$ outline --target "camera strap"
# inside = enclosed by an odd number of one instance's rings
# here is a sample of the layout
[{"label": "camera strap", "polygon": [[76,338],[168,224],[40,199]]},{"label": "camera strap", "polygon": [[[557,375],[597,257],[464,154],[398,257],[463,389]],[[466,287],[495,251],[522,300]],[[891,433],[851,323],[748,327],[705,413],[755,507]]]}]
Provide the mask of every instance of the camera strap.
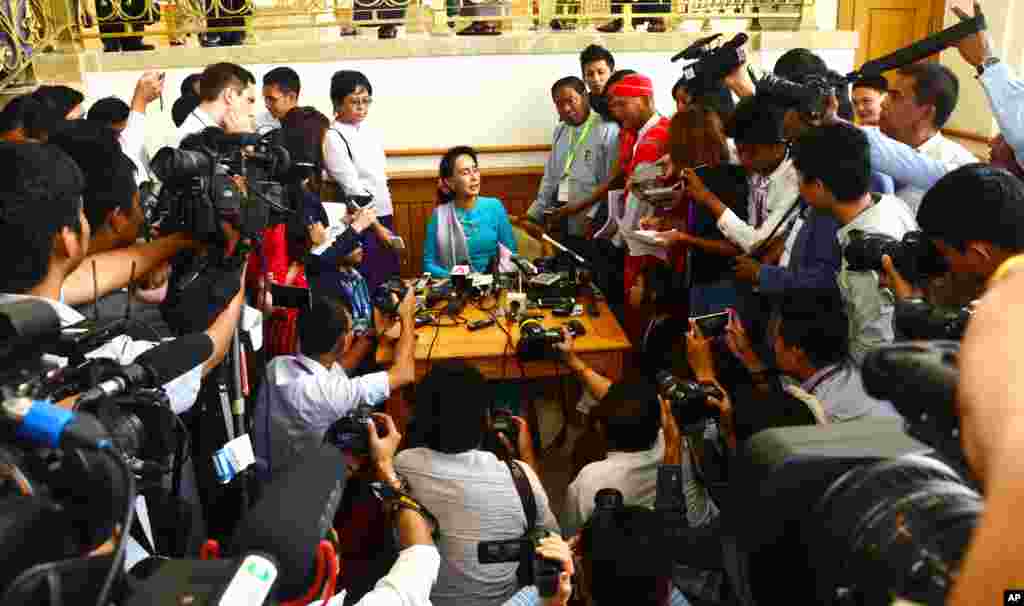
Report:
[{"label": "camera strap", "polygon": [[527,522],[527,531],[533,530],[536,526],[537,508],[534,494],[530,483],[524,471],[516,461],[510,459],[506,461],[512,476],[513,481],[520,498],[523,507]]},{"label": "camera strap", "polygon": [[330,130],[338,135],[346,146],[350,160],[354,163],[354,157],[352,152],[351,147],[345,136],[339,130],[335,128],[331,128]]},{"label": "camera strap", "polygon": [[786,212],[780,221],[776,224],[767,237],[762,240],[751,255],[757,258],[763,251],[764,246],[770,243],[784,225],[789,224],[782,233],[786,233],[794,225],[796,218],[792,216],[794,212],[802,206],[802,197],[797,197],[796,201]]}]

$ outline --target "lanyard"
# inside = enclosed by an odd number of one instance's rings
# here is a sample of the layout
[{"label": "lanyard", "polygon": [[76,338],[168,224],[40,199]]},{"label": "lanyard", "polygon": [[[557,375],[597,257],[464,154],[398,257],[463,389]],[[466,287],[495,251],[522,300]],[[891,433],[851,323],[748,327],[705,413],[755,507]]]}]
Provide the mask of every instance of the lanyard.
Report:
[{"label": "lanyard", "polygon": [[582,132],[579,131],[579,127],[574,127],[574,133],[579,132],[579,136],[573,138],[562,176],[563,179],[568,176],[575,159],[576,154],[579,147],[587,138],[591,128],[595,120],[595,115],[593,111],[584,124]]},{"label": "lanyard", "polygon": [[840,372],[843,368],[842,364],[837,364],[825,372],[805,390],[812,395],[826,381],[830,379]]}]

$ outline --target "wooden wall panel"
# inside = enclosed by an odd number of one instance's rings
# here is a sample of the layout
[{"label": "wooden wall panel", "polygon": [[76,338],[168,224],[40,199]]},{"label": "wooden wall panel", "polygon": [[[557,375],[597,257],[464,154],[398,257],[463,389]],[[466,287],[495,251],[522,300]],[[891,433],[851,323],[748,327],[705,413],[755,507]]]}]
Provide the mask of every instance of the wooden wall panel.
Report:
[{"label": "wooden wall panel", "polygon": [[[395,209],[395,226],[397,233],[405,240],[407,249],[401,257],[401,272],[403,277],[414,277],[422,272],[423,246],[427,223],[435,206],[437,179],[436,173],[425,171],[389,174],[389,184]],[[523,215],[536,196],[543,173],[543,167],[532,167],[483,169],[481,195],[502,199],[509,216]]]}]

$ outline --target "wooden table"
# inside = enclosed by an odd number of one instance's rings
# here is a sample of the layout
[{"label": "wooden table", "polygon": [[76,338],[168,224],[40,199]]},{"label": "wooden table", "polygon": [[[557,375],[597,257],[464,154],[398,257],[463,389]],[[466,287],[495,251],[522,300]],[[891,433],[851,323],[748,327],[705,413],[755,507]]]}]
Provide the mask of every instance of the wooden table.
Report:
[{"label": "wooden table", "polygon": [[[516,357],[516,347],[519,337],[519,325],[508,326],[502,317],[497,320],[501,324],[470,332],[465,325],[447,326],[452,320],[444,316],[441,327],[425,326],[418,328],[415,352],[417,382],[428,372],[432,363],[442,360],[460,359],[478,368],[486,378],[493,380],[535,379],[565,375],[571,373],[561,361],[545,360],[519,363]],[[631,343],[605,302],[601,301],[597,303],[601,314],[596,318],[585,314],[575,318],[585,326],[586,334],[575,339],[574,348],[578,356],[596,371],[614,381],[622,378]],[[410,404],[405,394],[396,392],[388,402],[387,409],[403,431],[411,411]],[[388,365],[393,357],[393,342],[382,337],[377,353],[377,362]],[[545,328],[556,328],[567,322],[569,318],[551,316],[550,310],[535,310],[530,313],[545,313],[542,323]],[[490,314],[471,304],[463,310],[461,317],[468,321],[487,318]],[[536,419],[535,410],[530,409],[527,420],[535,427]],[[565,419],[570,419],[573,411],[564,409]],[[483,307],[493,305],[493,301],[486,300]]]}]

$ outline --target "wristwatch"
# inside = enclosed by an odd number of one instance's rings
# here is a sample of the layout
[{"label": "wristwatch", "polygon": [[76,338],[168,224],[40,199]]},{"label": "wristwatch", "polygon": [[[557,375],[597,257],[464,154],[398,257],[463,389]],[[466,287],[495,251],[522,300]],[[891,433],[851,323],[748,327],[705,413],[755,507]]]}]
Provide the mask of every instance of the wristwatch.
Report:
[{"label": "wristwatch", "polygon": [[1000,58],[995,56],[989,56],[984,59],[981,64],[976,67],[977,73],[979,77],[989,68],[999,63],[1000,63]]},{"label": "wristwatch", "polygon": [[408,494],[398,490],[385,482],[375,481],[370,484],[371,491],[381,502],[393,520],[398,512],[402,509],[408,509],[417,513],[425,519],[431,527],[431,533],[435,541],[439,538],[439,524],[435,516],[425,507]]}]

